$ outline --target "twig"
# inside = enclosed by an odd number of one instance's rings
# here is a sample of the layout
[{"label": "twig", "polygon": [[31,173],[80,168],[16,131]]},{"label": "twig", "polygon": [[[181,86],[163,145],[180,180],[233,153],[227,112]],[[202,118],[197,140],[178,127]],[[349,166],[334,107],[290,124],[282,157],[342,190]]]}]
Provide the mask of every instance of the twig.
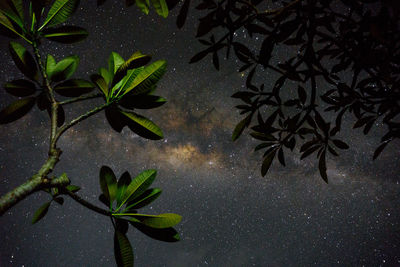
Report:
[{"label": "twig", "polygon": [[59,102],[59,105],[65,105],[81,101],[94,98],[100,97],[103,95],[99,93],[94,93],[96,94],[84,95],[74,98]]}]

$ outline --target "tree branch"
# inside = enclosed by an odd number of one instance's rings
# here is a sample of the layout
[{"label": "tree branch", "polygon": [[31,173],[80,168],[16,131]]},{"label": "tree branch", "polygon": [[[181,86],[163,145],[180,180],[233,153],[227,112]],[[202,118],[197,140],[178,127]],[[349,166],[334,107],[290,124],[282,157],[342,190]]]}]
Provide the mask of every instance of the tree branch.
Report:
[{"label": "tree branch", "polygon": [[9,209],[25,198],[29,195],[43,188],[48,187],[56,187],[69,184],[69,180],[56,178],[51,180],[46,177],[54,168],[59,159],[61,152],[60,150],[55,150],[49,157],[38,172],[38,173],[34,175],[28,180],[24,183],[15,188],[4,195],[0,199],[0,215],[2,215]]}]

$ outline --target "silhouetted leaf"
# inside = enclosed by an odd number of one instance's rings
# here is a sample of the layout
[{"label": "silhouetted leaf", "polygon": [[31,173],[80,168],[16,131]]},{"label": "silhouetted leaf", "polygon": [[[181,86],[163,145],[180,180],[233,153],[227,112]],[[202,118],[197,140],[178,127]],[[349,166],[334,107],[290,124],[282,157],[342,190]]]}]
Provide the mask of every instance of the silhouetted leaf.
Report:
[{"label": "silhouetted leaf", "polygon": [[272,38],[268,37],[266,37],[262,43],[259,55],[259,62],[266,68],[270,61],[273,49],[275,44]]},{"label": "silhouetted leaf", "polygon": [[30,81],[22,79],[18,79],[7,83],[4,86],[5,89],[9,94],[20,97],[24,97],[29,96],[35,93],[36,89],[35,84]]},{"label": "silhouetted leaf", "polygon": [[285,163],[284,155],[283,150],[281,147],[278,151],[278,159],[280,163],[284,166],[286,166]]},{"label": "silhouetted leaf", "polygon": [[232,44],[234,49],[235,55],[236,53],[237,58],[243,62],[248,63],[251,58],[253,58],[253,55],[251,51],[244,45],[238,42],[233,42]]},{"label": "silhouetted leaf", "polygon": [[276,149],[273,150],[265,156],[262,165],[261,172],[262,176],[265,176],[267,173],[269,169],[276,154]]},{"label": "silhouetted leaf", "polygon": [[216,69],[219,70],[219,61],[218,54],[215,50],[213,53],[213,64]]},{"label": "silhouetted leaf", "polygon": [[326,166],[326,160],[325,158],[326,152],[325,148],[322,152],[321,156],[319,158],[319,168],[320,174],[323,179],[326,183],[328,183],[328,179],[326,171],[327,171]]},{"label": "silhouetted leaf", "polygon": [[25,115],[31,110],[35,103],[35,97],[27,97],[29,98],[25,98],[17,100],[12,103],[8,106],[2,110],[0,112],[0,124],[6,124],[14,121],[19,119]]},{"label": "silhouetted leaf", "polygon": [[306,92],[304,88],[300,86],[298,86],[298,94],[300,102],[304,104],[306,101],[307,96]]},{"label": "silhouetted leaf", "polygon": [[242,133],[245,127],[246,127],[250,124],[251,120],[252,114],[251,114],[247,116],[237,124],[232,134],[232,141],[234,141],[238,139]]},{"label": "silhouetted leaf", "polygon": [[381,144],[380,144],[376,150],[375,151],[373,156],[373,160],[375,160],[381,153],[384,149],[388,143],[389,142],[385,142]]},{"label": "silhouetted leaf", "polygon": [[182,28],[186,20],[190,4],[190,0],[185,0],[181,8],[177,17],[177,19],[176,24],[179,29]]},{"label": "silhouetted leaf", "polygon": [[305,150],[303,154],[302,154],[300,158],[301,160],[307,157],[313,153],[318,149],[321,147],[318,145],[314,145],[316,146],[313,146]]},{"label": "silhouetted leaf", "polygon": [[337,147],[341,149],[348,149],[349,147],[346,143],[340,140],[336,139],[332,140],[332,141],[335,145]]},{"label": "silhouetted leaf", "polygon": [[206,56],[212,51],[208,49],[207,49],[205,50],[204,50],[198,53],[191,58],[189,64],[194,63],[199,61],[205,57]]},{"label": "silhouetted leaf", "polygon": [[211,12],[206,17],[199,19],[199,22],[197,30],[196,37],[201,37],[210,32],[215,26],[216,25],[213,17],[215,13]]},{"label": "silhouetted leaf", "polygon": [[43,218],[47,213],[50,206],[51,202],[46,202],[38,209],[35,212],[32,219],[32,224],[34,224]]}]

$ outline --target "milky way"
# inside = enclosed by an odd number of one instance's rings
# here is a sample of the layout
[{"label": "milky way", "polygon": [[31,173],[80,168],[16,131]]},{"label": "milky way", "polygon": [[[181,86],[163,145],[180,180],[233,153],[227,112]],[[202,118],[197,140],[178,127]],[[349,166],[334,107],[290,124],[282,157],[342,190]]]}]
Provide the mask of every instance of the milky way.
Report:
[{"label": "milky way", "polygon": [[[133,175],[145,169],[154,168],[159,170],[155,185],[163,189],[163,194],[144,211],[150,213],[174,212],[183,215],[183,221],[175,228],[180,232],[182,241],[171,244],[153,240],[132,229],[127,233],[134,249],[136,266],[230,266],[371,265],[400,265],[400,190],[399,143],[393,142],[376,161],[372,161],[372,153],[382,135],[378,126],[367,138],[359,130],[346,129],[340,135],[352,147],[338,158],[327,158],[329,184],[325,184],[319,176],[314,159],[300,160],[297,152],[287,157],[287,168],[274,164],[265,178],[260,175],[261,154],[251,151],[257,143],[245,134],[235,144],[231,140],[231,132],[240,117],[233,106],[239,104],[229,97],[243,85],[245,79],[236,71],[238,67],[233,61],[224,61],[219,72],[214,71],[209,58],[200,63],[189,65],[189,60],[201,47],[194,38],[196,18],[190,17],[183,30],[178,30],[175,25],[177,9],[165,20],[154,15],[144,16],[135,7],[125,8],[122,3],[107,2],[104,6],[96,8],[94,1],[82,1],[81,7],[69,23],[87,28],[90,35],[84,42],[73,45],[56,45],[44,42],[42,48],[43,54],[52,53],[58,60],[75,53],[82,59],[75,77],[86,78],[104,65],[111,51],[116,51],[126,58],[137,50],[153,55],[153,59],[167,59],[168,71],[158,86],[157,92],[168,100],[166,105],[144,113],[163,129],[165,138],[159,141],[144,140],[125,128],[121,134],[114,132],[108,124],[103,113],[97,114],[66,133],[58,143],[64,154],[54,173],[66,172],[74,184],[81,186],[80,195],[92,203],[101,204],[97,199],[100,192],[98,173],[101,165],[109,165],[118,176],[127,170]],[[92,212],[67,199],[63,206],[52,205],[48,215],[36,225],[30,225],[33,211],[50,198],[45,193],[37,193],[20,203],[1,218],[1,234],[0,256],[1,266],[114,266],[112,225],[108,219]],[[35,110],[16,123],[0,126],[0,193],[4,193],[21,183],[38,169],[46,158],[48,131],[48,115]],[[8,52],[8,39],[2,38],[0,42],[0,82],[4,82],[21,77]],[[69,119],[99,104],[101,100],[92,100],[65,110]],[[13,99],[1,89],[0,106],[3,107]],[[347,117],[347,129],[353,122]]]}]

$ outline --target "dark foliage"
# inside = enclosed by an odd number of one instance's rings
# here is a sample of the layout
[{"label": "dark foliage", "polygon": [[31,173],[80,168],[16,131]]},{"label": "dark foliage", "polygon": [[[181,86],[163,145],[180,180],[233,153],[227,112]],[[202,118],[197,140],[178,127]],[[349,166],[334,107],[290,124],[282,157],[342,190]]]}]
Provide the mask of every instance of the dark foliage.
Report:
[{"label": "dark foliage", "polygon": [[[261,173],[264,177],[275,158],[285,167],[285,152],[299,147],[302,159],[312,154],[317,155],[321,177],[327,182],[326,167],[326,153],[338,156],[337,149],[347,149],[349,145],[335,137],[341,130],[343,116],[347,113],[355,117],[356,121],[353,128],[363,128],[363,133],[368,134],[374,125],[381,123],[386,132],[382,134],[381,143],[373,155],[373,159],[377,158],[388,143],[400,136],[400,123],[399,119],[400,107],[400,2],[395,0],[326,0],[322,1],[310,0],[274,1],[251,0],[247,1],[237,0],[202,0],[195,8],[205,14],[199,20],[196,37],[206,48],[193,56],[189,62],[193,63],[211,55],[213,64],[218,71],[220,67],[220,55],[227,57],[233,55],[243,64],[239,71],[247,73],[246,86],[248,90],[236,92],[232,97],[244,102],[236,107],[245,118],[234,129],[232,139],[236,140],[246,128],[250,128],[252,137],[262,142],[254,150],[265,150]],[[186,0],[180,11],[177,22],[178,27],[182,27],[188,12],[189,0]],[[273,84],[262,84],[260,70],[264,70],[271,76],[265,78],[277,77]],[[240,37],[243,29],[247,35],[246,39]]]}]

